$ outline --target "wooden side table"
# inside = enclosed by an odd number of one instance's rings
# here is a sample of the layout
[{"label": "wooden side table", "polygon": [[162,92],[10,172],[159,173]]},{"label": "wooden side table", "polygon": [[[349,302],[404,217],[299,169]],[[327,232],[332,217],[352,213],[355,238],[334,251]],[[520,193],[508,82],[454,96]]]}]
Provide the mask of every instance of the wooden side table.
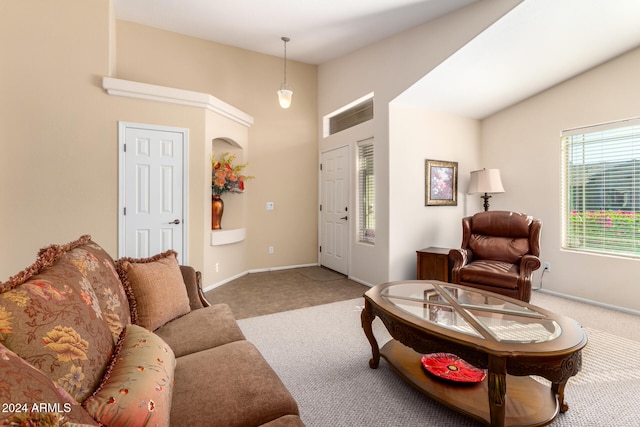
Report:
[{"label": "wooden side table", "polygon": [[437,280],[444,282],[449,282],[451,267],[449,261],[449,253],[450,249],[446,248],[433,247],[429,247],[417,251],[417,280],[426,280],[430,279]]}]

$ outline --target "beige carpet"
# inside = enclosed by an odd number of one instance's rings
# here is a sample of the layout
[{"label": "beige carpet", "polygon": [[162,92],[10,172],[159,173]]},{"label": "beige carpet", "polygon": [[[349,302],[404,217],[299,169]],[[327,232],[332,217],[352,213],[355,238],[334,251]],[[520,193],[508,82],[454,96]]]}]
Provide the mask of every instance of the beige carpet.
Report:
[{"label": "beige carpet", "polygon": [[[282,379],[298,402],[303,420],[309,427],[350,426],[386,427],[390,426],[475,427],[481,424],[440,405],[418,392],[394,374],[384,360],[378,369],[372,370],[367,365],[372,352],[360,325],[360,313],[364,299],[358,298],[335,303],[240,320],[240,325],[249,340],[254,342]],[[637,403],[640,399],[640,370],[636,369],[640,361],[640,342],[586,326],[589,342],[583,353],[583,370],[567,384],[565,396],[570,408],[568,413],[560,414],[551,427],[636,427],[640,419]],[[375,320],[374,332],[381,345],[390,338],[380,320]],[[610,313],[609,321],[615,323],[616,313]],[[640,320],[635,317],[635,327],[640,326]],[[557,304],[567,306],[566,302],[556,300]]]},{"label": "beige carpet", "polygon": [[[207,293],[212,302],[227,302],[232,306],[247,337],[255,343],[281,377],[299,403],[303,420],[310,426],[407,426],[475,427],[481,425],[432,401],[403,382],[383,360],[378,370],[367,368],[371,349],[362,331],[359,318],[363,300],[361,296],[368,288],[332,271],[319,267],[306,268],[250,274]],[[551,423],[551,427],[635,427],[640,417],[636,404],[640,398],[640,370],[636,369],[640,360],[640,317],[566,299],[542,292],[533,292],[532,303],[575,319],[584,326],[590,341],[583,352],[583,370],[568,382],[565,397],[571,409]],[[375,333],[381,345],[390,337],[378,319],[374,324]]]}]

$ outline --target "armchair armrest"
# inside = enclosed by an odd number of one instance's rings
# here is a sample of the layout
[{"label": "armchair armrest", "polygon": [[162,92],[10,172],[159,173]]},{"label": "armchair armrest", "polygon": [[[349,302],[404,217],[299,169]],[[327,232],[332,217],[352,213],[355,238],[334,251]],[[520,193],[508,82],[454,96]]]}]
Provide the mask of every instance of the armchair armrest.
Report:
[{"label": "armchair armrest", "polygon": [[527,254],[522,257],[519,267],[520,269],[520,273],[518,281],[518,298],[523,301],[529,302],[531,297],[532,285],[531,286],[532,272],[538,269],[542,265],[540,260],[536,255]]},{"label": "armchair armrest", "polygon": [[541,265],[541,261],[537,256],[528,254],[523,256],[520,262],[520,275],[526,277],[530,277],[533,271],[537,270]]},{"label": "armchair armrest", "polygon": [[450,260],[452,260],[454,264],[454,268],[455,266],[461,267],[469,263],[473,260],[473,252],[469,249],[457,248],[459,249],[450,249],[449,254]]},{"label": "armchair armrest", "polygon": [[460,283],[460,269],[471,261],[473,257],[473,252],[469,249],[465,249],[462,248],[458,249],[451,249],[449,253],[449,258],[452,262],[451,273],[451,279],[450,279],[452,283]]},{"label": "armchair armrest", "polygon": [[202,289],[202,280],[200,272],[189,266],[180,266],[180,268],[190,301],[190,306],[192,310],[207,307],[211,305],[206,298]]}]

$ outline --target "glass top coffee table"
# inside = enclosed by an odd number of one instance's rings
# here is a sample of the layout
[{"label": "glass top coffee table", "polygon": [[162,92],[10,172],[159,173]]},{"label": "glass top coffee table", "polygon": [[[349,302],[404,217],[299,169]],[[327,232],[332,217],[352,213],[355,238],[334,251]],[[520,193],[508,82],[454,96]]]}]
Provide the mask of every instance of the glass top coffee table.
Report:
[{"label": "glass top coffee table", "polygon": [[[587,343],[587,338],[581,327],[573,320],[521,301],[496,294],[463,286],[431,280],[394,282],[375,286],[364,294],[365,306],[361,316],[363,329],[371,345],[373,356],[369,362],[370,368],[377,368],[382,355],[397,374],[424,393],[445,405],[492,426],[541,426],[551,423],[559,413],[569,409],[563,398],[565,386],[570,377],[578,373],[582,362],[581,351]],[[454,354],[475,367],[485,370],[486,378],[473,384],[443,380],[427,372],[421,365],[421,355],[440,352]],[[372,323],[376,317],[380,318],[393,338],[380,349],[373,334]],[[550,384],[534,379],[531,375],[546,378]]]}]

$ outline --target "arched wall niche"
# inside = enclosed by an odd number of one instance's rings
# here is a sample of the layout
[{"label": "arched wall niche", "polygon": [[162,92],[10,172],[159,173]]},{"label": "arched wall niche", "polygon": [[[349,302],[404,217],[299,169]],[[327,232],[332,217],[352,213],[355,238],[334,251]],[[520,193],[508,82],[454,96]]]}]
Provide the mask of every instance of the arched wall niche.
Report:
[{"label": "arched wall niche", "polygon": [[[224,203],[224,210],[222,222],[222,230],[212,231],[211,244],[214,246],[224,245],[237,242],[244,240],[246,233],[245,202],[247,194],[224,193],[221,197]],[[232,163],[235,165],[247,163],[247,154],[242,145],[232,138],[228,137],[217,137],[212,140],[212,153],[218,161],[226,153],[236,156]],[[213,164],[210,165],[210,176],[213,176]]]},{"label": "arched wall niche", "polygon": [[212,196],[211,183],[213,171],[211,156],[215,155],[217,159],[225,152],[235,156],[233,165],[249,163],[249,136],[248,131],[253,119],[249,116],[242,116],[247,120],[237,120],[225,114],[218,114],[214,111],[208,109],[205,113],[205,137],[202,147],[205,155],[203,159],[205,192],[203,200],[207,206],[204,212],[204,225],[208,230],[209,240],[204,249],[204,267],[202,273],[204,289],[208,290],[247,273],[248,268],[247,249],[249,235],[248,218],[249,200],[251,196],[251,191],[242,194],[225,192],[221,196],[224,203],[224,212],[221,223],[222,230],[211,230],[211,200]]},{"label": "arched wall niche", "polygon": [[243,146],[232,138],[226,137],[218,137],[213,139],[213,144],[214,152],[217,145],[217,143],[225,143],[231,146],[232,147],[237,148],[241,150],[243,150]]}]

